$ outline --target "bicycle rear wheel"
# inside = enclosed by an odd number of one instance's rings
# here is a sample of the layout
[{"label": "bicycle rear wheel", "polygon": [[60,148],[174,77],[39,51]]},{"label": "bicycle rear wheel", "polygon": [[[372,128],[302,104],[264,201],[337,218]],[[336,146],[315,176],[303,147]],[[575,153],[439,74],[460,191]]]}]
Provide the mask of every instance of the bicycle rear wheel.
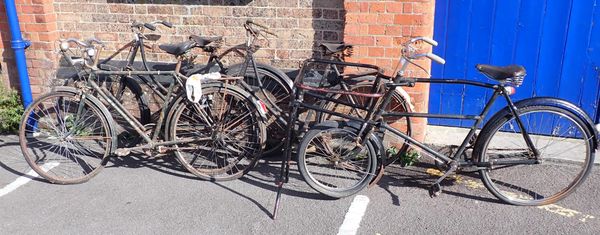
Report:
[{"label": "bicycle rear wheel", "polygon": [[[266,114],[267,119],[266,123],[267,127],[268,138],[266,142],[265,154],[277,150],[281,150],[283,140],[286,136],[286,125],[278,120],[281,117],[287,119],[284,115],[289,109],[289,104],[292,90],[286,82],[286,78],[282,78],[280,74],[273,71],[269,71],[264,68],[258,67],[256,73],[250,65],[243,76],[244,77],[244,81],[250,88],[252,93],[269,107],[273,111]],[[228,75],[235,76],[242,76],[243,66],[237,66],[227,70]]]},{"label": "bicycle rear wheel", "polygon": [[298,148],[298,167],[300,172],[307,184],[317,191],[330,197],[337,198],[343,198],[357,193],[366,187],[375,175],[377,160],[375,150],[371,142],[367,141],[367,145],[359,146],[356,145],[357,130],[347,126],[332,126],[318,125],[307,132]]},{"label": "bicycle rear wheel", "polygon": [[[497,197],[508,204],[533,206],[549,204],[562,199],[574,191],[586,178],[594,161],[594,152],[592,138],[592,132],[587,128],[583,119],[568,110],[548,105],[530,105],[523,107],[519,107],[519,119],[523,122],[523,130],[519,127],[515,117],[510,113],[506,115],[496,115],[482,130],[475,145],[473,156],[477,158],[480,164],[489,166],[479,171],[485,186]],[[541,155],[536,158],[533,152],[526,143],[522,134],[524,129],[529,135],[535,147]]]},{"label": "bicycle rear wheel", "polygon": [[52,183],[65,184],[72,184],[85,182],[95,175],[103,168],[110,153],[112,142],[110,124],[100,107],[89,99],[82,100],[79,94],[67,92],[54,92],[42,96],[27,108],[22,119],[19,132],[21,150],[27,162],[35,172]]},{"label": "bicycle rear wheel", "polygon": [[195,140],[192,142],[175,145],[175,153],[178,159],[188,171],[205,180],[231,180],[241,177],[253,167],[261,155],[264,146],[265,132],[265,126],[253,101],[248,94],[239,88],[219,83],[203,84],[202,93],[205,98],[202,104],[196,104],[183,100],[176,107],[170,129],[172,140],[176,141],[185,140]]}]

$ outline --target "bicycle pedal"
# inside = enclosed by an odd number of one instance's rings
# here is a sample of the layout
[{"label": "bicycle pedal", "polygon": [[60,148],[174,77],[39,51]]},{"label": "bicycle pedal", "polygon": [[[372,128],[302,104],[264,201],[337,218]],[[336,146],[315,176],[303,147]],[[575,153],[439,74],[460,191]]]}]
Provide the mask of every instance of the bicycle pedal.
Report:
[{"label": "bicycle pedal", "polygon": [[434,184],[432,184],[429,188],[429,196],[432,198],[436,197],[440,195],[441,195],[442,191],[440,184],[436,183]]}]

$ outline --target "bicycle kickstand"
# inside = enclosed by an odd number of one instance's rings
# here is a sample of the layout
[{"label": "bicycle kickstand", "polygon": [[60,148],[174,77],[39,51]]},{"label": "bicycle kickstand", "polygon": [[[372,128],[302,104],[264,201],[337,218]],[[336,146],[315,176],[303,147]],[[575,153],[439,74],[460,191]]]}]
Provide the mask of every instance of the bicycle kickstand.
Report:
[{"label": "bicycle kickstand", "polygon": [[431,185],[429,189],[429,194],[431,198],[436,197],[440,195],[442,191],[440,184],[441,182],[451,174],[457,171],[458,167],[458,163],[456,161],[452,161],[450,164],[450,168],[439,178]]}]

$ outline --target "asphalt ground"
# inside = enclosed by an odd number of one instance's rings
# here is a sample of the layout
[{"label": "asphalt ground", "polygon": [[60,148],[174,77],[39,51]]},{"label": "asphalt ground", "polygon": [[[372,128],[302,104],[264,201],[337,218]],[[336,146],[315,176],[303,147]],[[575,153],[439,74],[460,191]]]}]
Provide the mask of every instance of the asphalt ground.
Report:
[{"label": "asphalt ground", "polygon": [[[258,166],[242,179],[226,182],[208,182],[199,180],[185,171],[172,157],[153,159],[142,156],[114,158],[101,173],[86,183],[75,185],[55,185],[38,178],[23,183],[28,177],[21,177],[30,170],[22,156],[15,136],[0,136],[0,193],[0,216],[0,234],[170,234],[174,233],[189,234],[337,234],[345,220],[355,196],[336,200],[327,199],[310,188],[301,178],[295,165],[292,165],[290,182],[284,186],[281,208],[276,221],[271,218],[275,197],[276,186],[273,182],[279,171],[280,162],[273,158],[260,162]],[[571,195],[558,203],[541,207],[520,207],[503,204],[487,191],[475,174],[453,176],[443,182],[443,194],[431,199],[426,188],[437,178],[438,171],[430,164],[423,163],[416,166],[402,168],[398,166],[390,167],[379,184],[358,194],[369,199],[364,215],[350,224],[358,226],[357,234],[463,234],[467,233],[488,234],[600,234],[599,172],[596,165],[586,181]],[[19,187],[13,188],[16,182],[22,182]]]}]

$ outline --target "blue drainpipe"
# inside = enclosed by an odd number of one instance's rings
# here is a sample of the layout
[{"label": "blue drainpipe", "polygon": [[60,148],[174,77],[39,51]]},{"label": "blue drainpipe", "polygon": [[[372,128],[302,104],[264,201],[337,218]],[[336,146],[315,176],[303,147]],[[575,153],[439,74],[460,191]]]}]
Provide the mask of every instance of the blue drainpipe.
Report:
[{"label": "blue drainpipe", "polygon": [[6,12],[11,34],[11,46],[13,50],[20,81],[21,93],[23,104],[26,108],[32,101],[32,97],[30,84],[27,67],[25,53],[25,49],[30,46],[30,42],[22,39],[22,37],[14,0],[4,0],[5,4]]}]

